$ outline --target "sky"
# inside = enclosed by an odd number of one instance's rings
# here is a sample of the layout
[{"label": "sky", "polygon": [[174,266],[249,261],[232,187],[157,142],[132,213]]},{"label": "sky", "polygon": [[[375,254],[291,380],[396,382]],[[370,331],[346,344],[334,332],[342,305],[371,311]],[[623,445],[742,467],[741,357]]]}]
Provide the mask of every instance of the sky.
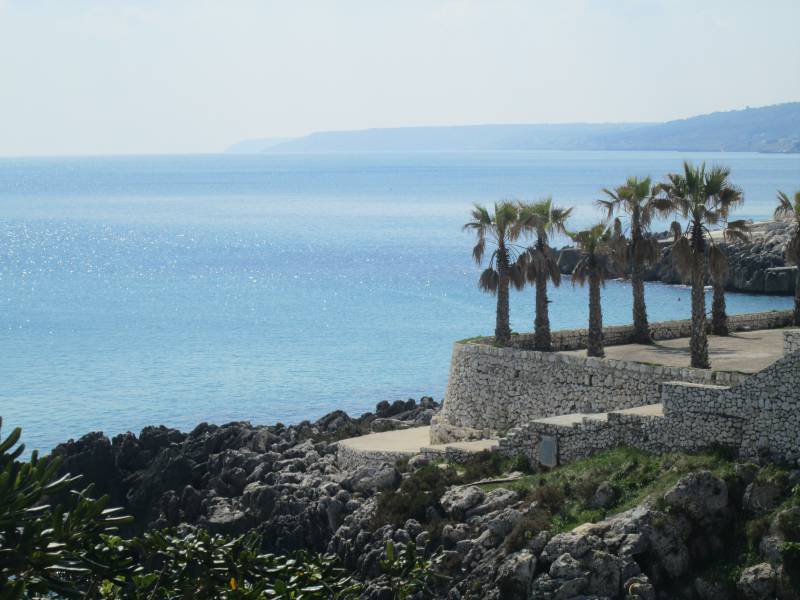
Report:
[{"label": "sky", "polygon": [[618,122],[661,121],[711,112],[800,100],[800,0],[648,0],[523,0],[338,0],[334,1],[204,0],[0,0],[0,156],[219,152],[241,139],[300,136],[315,131],[405,126],[506,123]]}]

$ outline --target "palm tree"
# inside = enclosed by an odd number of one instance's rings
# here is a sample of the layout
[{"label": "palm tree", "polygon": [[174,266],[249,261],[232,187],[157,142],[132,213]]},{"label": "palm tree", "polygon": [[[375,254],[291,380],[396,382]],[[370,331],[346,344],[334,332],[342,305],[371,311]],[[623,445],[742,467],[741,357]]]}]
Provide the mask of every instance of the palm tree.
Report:
[{"label": "palm tree", "polygon": [[[689,278],[691,283],[692,322],[690,346],[692,368],[710,368],[706,325],[704,279],[707,249],[712,280],[716,282],[724,281],[721,266],[727,267],[727,260],[711,235],[708,227],[726,221],[731,210],[743,202],[742,191],[729,182],[730,170],[717,165],[706,171],[705,162],[698,167],[684,161],[682,173],[668,174],[668,182],[658,185],[656,191],[663,194],[657,208],[665,213],[676,212],[688,221],[685,232],[676,221],[671,226],[674,238],[672,249],[677,268],[682,275]],[[745,239],[748,227],[746,221],[729,221],[724,234],[727,239]]]},{"label": "palm tree", "polygon": [[800,326],[800,189],[794,193],[792,201],[787,194],[779,191],[777,196],[779,204],[775,211],[775,218],[787,218],[793,221],[791,236],[786,248],[786,258],[788,263],[797,265],[797,270],[795,278],[794,325]]},{"label": "palm tree", "polygon": [[659,242],[648,236],[651,222],[657,211],[658,202],[651,192],[651,178],[628,177],[626,183],[612,190],[602,189],[609,199],[598,200],[597,204],[606,210],[609,221],[615,213],[623,213],[628,216],[630,237],[626,250],[626,262],[629,268],[633,299],[633,316],[634,338],[638,343],[651,343],[651,338],[647,315],[642,271],[644,267],[657,261],[660,255]]},{"label": "palm tree", "polygon": [[532,203],[519,203],[519,213],[518,230],[534,235],[534,243],[519,256],[517,263],[526,280],[535,284],[536,296],[536,308],[534,328],[534,349],[542,351],[551,351],[552,345],[548,309],[547,286],[548,279],[556,286],[560,285],[560,273],[556,256],[548,243],[550,235],[556,233],[566,233],[565,225],[572,209],[553,206],[551,197]]},{"label": "palm tree", "polygon": [[614,275],[609,265],[612,255],[620,251],[624,253],[627,248],[621,237],[621,226],[619,220],[615,220],[614,230],[609,230],[604,223],[596,224],[592,228],[569,235],[584,252],[572,271],[572,279],[573,287],[576,283],[582,286],[588,281],[589,287],[589,322],[587,346],[587,356],[598,357],[604,357],[601,297],[601,287],[605,285],[605,281]]},{"label": "palm tree", "polygon": [[509,318],[509,284],[521,289],[525,282],[520,269],[512,255],[517,255],[511,243],[518,237],[520,231],[517,225],[520,207],[516,203],[505,201],[494,204],[494,212],[490,213],[485,207],[475,203],[472,213],[473,220],[463,226],[463,230],[471,230],[476,233],[477,241],[472,254],[476,263],[481,264],[486,248],[487,240],[496,247],[490,256],[487,268],[481,273],[478,284],[480,289],[497,296],[495,338],[499,344],[506,344],[510,341],[511,333]]}]

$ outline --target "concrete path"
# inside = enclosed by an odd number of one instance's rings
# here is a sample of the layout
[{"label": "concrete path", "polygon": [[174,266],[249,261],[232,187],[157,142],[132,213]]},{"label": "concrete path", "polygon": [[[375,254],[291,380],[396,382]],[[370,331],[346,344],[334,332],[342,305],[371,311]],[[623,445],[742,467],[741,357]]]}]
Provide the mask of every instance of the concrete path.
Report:
[{"label": "concrete path", "polygon": [[[583,423],[584,419],[604,422],[608,420],[608,413],[572,413],[557,416],[535,419],[533,422],[566,427]],[[658,403],[610,412],[630,415],[649,416],[656,416],[663,417],[663,408],[662,404]]]},{"label": "concrete path", "polygon": [[656,404],[647,405],[631,408],[611,412],[622,414],[645,416],[657,416],[664,417],[663,406],[660,402]]},{"label": "concrete path", "polygon": [[[772,329],[746,332],[736,332],[727,337],[709,336],[709,355],[713,370],[752,373],[762,370],[783,356],[783,329]],[[614,346],[607,346],[605,350],[607,358],[675,367],[688,367],[690,363],[689,338],[657,341],[652,345],[631,344]],[[563,353],[578,356],[585,356],[586,350],[564,351]]]},{"label": "concrete path", "polygon": [[353,450],[365,452],[388,452],[401,454],[418,454],[422,448],[429,448],[443,451],[447,448],[453,448],[468,452],[478,452],[498,446],[497,440],[490,439],[467,442],[454,442],[446,444],[434,445],[430,444],[430,427],[424,426],[400,430],[377,433],[341,440],[339,444]]},{"label": "concrete path", "polygon": [[534,422],[559,426],[569,426],[582,423],[585,418],[590,420],[603,421],[607,421],[607,413],[572,413],[544,418],[534,419]]}]

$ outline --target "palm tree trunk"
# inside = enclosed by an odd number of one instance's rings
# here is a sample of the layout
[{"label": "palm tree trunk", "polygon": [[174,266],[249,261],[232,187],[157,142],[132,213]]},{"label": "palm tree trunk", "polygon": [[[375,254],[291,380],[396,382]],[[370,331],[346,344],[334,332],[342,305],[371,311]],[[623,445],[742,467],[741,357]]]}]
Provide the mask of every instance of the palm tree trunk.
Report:
[{"label": "palm tree trunk", "polygon": [[507,345],[510,340],[511,335],[509,309],[509,273],[508,257],[505,249],[501,247],[498,251],[497,260],[498,273],[499,277],[497,295],[495,341],[502,345]]},{"label": "palm tree trunk", "polygon": [[796,271],[795,284],[794,311],[794,326],[800,326],[800,262],[796,265],[797,273]]},{"label": "palm tree trunk", "polygon": [[643,241],[640,209],[638,205],[634,208],[631,220],[631,241],[629,257],[629,261],[631,268],[631,281],[633,297],[633,314],[634,340],[639,343],[647,344],[652,343],[647,316],[644,289],[644,284],[641,271],[641,266],[638,261],[639,251],[639,246]]},{"label": "palm tree trunk", "polygon": [[646,309],[644,287],[644,283],[641,272],[638,265],[634,264],[631,271],[631,281],[633,296],[633,317],[634,339],[637,343],[648,344],[652,341],[649,330],[649,326]]},{"label": "palm tree trunk", "polygon": [[543,272],[536,272],[536,311],[534,329],[534,346],[536,350],[543,351],[552,351],[552,346],[549,317],[548,310],[547,285],[547,273]]},{"label": "palm tree trunk", "polygon": [[724,282],[713,280],[713,287],[712,320],[711,328],[713,335],[724,336],[729,335],[728,322],[726,311],[726,304]]},{"label": "palm tree trunk", "polygon": [[704,284],[703,255],[702,251],[698,253],[695,247],[692,268],[692,287],[691,292],[692,314],[691,337],[690,341],[691,367],[705,369],[710,368],[708,353],[708,345],[706,329],[705,299]]},{"label": "palm tree trunk", "polygon": [[589,275],[589,325],[587,347],[587,356],[596,357],[604,357],[603,334],[602,317],[601,294],[600,290],[601,286],[600,277],[596,274]]}]

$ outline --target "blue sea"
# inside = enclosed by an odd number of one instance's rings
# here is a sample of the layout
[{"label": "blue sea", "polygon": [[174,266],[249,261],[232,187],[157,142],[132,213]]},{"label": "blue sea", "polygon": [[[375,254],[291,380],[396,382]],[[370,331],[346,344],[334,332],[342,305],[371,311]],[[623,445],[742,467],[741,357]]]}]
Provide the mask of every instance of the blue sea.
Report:
[{"label": "blue sea", "polygon": [[[552,193],[557,204],[575,206],[574,229],[599,218],[593,203],[602,187],[619,185],[628,174],[660,176],[679,167],[683,158],[727,164],[747,196],[741,217],[769,218],[777,189],[795,190],[800,183],[800,155],[704,154],[653,152],[494,152],[390,154],[139,156],[135,157],[0,159],[0,412],[5,430],[21,425],[27,446],[48,450],[59,442],[98,429],[113,434],[157,423],[189,430],[202,421],[296,422],[342,408],[355,415],[370,409],[379,401],[444,395],[453,340],[494,332],[494,299],[476,289],[479,268],[471,262],[472,238],[461,229],[472,203],[508,198],[535,199]],[[555,328],[586,326],[586,292],[567,283],[552,292],[551,317]],[[651,320],[689,317],[688,289],[656,284],[646,286]],[[630,320],[629,286],[613,281],[604,289],[603,308],[607,325]],[[731,313],[789,308],[791,298],[729,294]],[[517,331],[531,331],[534,311],[533,290],[512,293],[512,327]]]}]

